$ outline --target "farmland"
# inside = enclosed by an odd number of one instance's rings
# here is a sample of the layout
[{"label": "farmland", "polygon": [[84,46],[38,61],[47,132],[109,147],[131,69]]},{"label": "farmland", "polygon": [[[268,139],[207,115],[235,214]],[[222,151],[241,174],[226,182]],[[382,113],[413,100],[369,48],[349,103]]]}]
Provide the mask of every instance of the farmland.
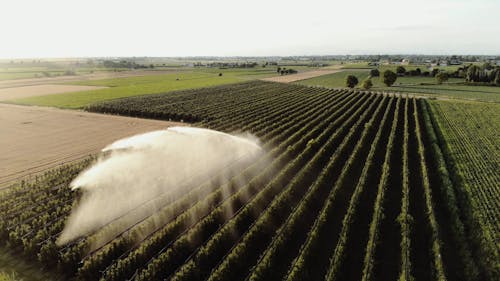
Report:
[{"label": "farmland", "polygon": [[[109,88],[87,91],[83,91],[54,95],[39,96],[17,99],[14,98],[9,101],[18,104],[29,105],[50,106],[64,108],[81,108],[87,105],[100,101],[132,96],[156,93],[161,93],[169,91],[205,87],[238,82],[268,76],[276,75],[275,69],[267,69],[252,70],[248,71],[242,70],[223,70],[187,71],[177,71],[165,74],[151,75],[131,77],[83,81],[68,82],[72,84],[91,86],[104,86]],[[220,77],[219,73],[224,73]]]},{"label": "farmland", "polygon": [[[184,280],[383,280],[469,280],[494,279],[498,271],[495,262],[499,258],[493,239],[481,244],[483,232],[475,228],[473,221],[483,208],[498,212],[497,200],[489,198],[486,192],[494,192],[499,180],[493,176],[479,178],[493,188],[488,188],[479,181],[477,187],[462,188],[459,174],[467,172],[467,166],[454,166],[455,153],[479,147],[456,130],[452,109],[445,103],[430,103],[424,99],[408,96],[342,89],[332,89],[257,81],[193,90],[171,91],[166,93],[123,98],[107,101],[102,99],[80,100],[74,95],[75,103],[68,104],[61,100],[48,102],[46,98],[31,102],[83,107],[88,111],[158,119],[192,122],[197,126],[228,132],[250,132],[259,138],[266,153],[239,173],[223,182],[210,180],[198,186],[191,186],[183,196],[163,206],[158,212],[116,236],[100,247],[91,249],[91,244],[112,224],[62,247],[55,244],[73,204],[81,194],[66,188],[74,176],[91,163],[92,159],[57,169],[32,182],[24,182],[0,193],[0,215],[5,219],[0,226],[0,240],[35,262],[69,277],[77,276],[84,280],[157,280],[161,279]],[[495,157],[495,140],[484,136],[483,140]],[[109,80],[92,84],[119,87],[121,80]],[[481,221],[484,228],[494,227],[494,214]],[[153,223],[159,227],[147,235],[141,235],[144,226]],[[486,125],[487,132],[497,130],[498,122]],[[142,85],[139,78],[134,78],[141,91],[152,83]],[[495,161],[486,165],[495,173]],[[442,136],[452,139],[448,148]],[[165,89],[148,88],[151,93]],[[488,112],[499,112],[494,106]],[[123,87],[134,88],[133,82]]]},{"label": "farmland", "polygon": [[94,86],[68,85],[49,85],[36,85],[19,87],[11,88],[6,88],[0,89],[0,101],[5,101],[13,99],[25,98],[35,96],[42,96],[52,94],[59,94],[63,93],[83,91],[94,90],[103,88],[104,87]]},{"label": "farmland", "polygon": [[483,235],[480,240],[491,250],[482,254],[488,257],[492,267],[498,266],[498,254],[500,250],[498,242],[500,238],[500,233],[498,216],[499,188],[500,176],[498,172],[500,168],[500,151],[498,146],[500,126],[500,105],[496,103],[464,102],[457,101],[433,101],[431,105],[436,117],[436,121],[441,129],[441,141],[446,140],[446,149],[452,158],[457,171],[463,179],[461,184],[466,196],[470,199],[471,208],[470,219],[476,222],[479,231],[474,235]]},{"label": "farmland", "polygon": [[67,163],[84,158],[99,151],[104,146],[115,140],[131,135],[158,129],[163,129],[168,126],[177,124],[155,120],[145,120],[116,116],[108,116],[83,112],[45,108],[0,104],[2,137],[0,139],[0,188],[5,187],[8,182],[41,172],[61,163]]},{"label": "farmland", "polygon": [[[389,88],[383,84],[379,77],[372,77],[373,86],[372,90],[416,94],[430,97],[473,100],[500,102],[500,87],[477,86],[467,85],[463,85],[464,79],[452,78],[446,83],[439,85],[434,77],[398,77],[395,84]],[[365,70],[360,70],[346,69],[344,71],[295,82],[304,85],[336,88],[345,87],[345,77],[348,75],[353,75],[357,77],[360,82],[369,77],[369,71]]]},{"label": "farmland", "polygon": [[290,75],[284,75],[266,78],[261,79],[265,81],[278,82],[285,83],[289,83],[306,79],[327,75],[332,73],[336,73],[342,71],[339,69],[317,69],[319,70],[302,72],[301,73]]}]

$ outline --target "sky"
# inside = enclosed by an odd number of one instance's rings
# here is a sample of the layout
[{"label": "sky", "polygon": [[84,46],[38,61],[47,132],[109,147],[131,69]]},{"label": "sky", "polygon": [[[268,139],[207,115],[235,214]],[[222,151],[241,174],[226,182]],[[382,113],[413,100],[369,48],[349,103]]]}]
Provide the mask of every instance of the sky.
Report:
[{"label": "sky", "polygon": [[416,0],[412,1],[396,0],[285,0],[200,0],[136,0],[0,0],[0,58],[85,57],[147,56],[156,57],[199,56],[274,56],[309,55],[371,54],[463,54],[500,55],[500,0]]}]

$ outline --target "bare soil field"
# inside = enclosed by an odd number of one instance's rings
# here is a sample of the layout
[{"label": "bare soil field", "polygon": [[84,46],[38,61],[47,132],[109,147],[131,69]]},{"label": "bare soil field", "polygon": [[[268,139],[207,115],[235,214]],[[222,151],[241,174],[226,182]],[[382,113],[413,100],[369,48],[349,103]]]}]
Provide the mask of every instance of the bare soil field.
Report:
[{"label": "bare soil field", "polygon": [[343,70],[337,69],[327,69],[329,70],[323,69],[325,70],[317,70],[302,72],[295,74],[285,75],[266,78],[260,80],[275,82],[285,83],[289,83],[297,81],[311,78],[315,77],[334,73],[342,71]]},{"label": "bare soil field", "polygon": [[131,71],[111,72],[103,72],[90,74],[69,76],[45,77],[38,78],[20,79],[6,80],[0,81],[0,88],[9,88],[25,86],[37,85],[72,82],[75,81],[96,80],[113,78],[117,78],[138,76],[157,75],[179,71],[178,69],[173,69],[171,70],[135,70]]},{"label": "bare soil field", "polygon": [[99,114],[70,110],[65,110],[50,108],[0,104],[0,187],[5,187],[9,182],[46,170],[55,166],[77,160],[99,151],[107,145],[116,140],[125,137],[149,131],[166,128],[170,126],[182,124],[178,123]]},{"label": "bare soil field", "polygon": [[4,101],[14,99],[54,94],[58,94],[70,92],[74,92],[91,90],[105,88],[107,87],[94,86],[72,85],[55,85],[38,85],[26,86],[10,88],[0,88],[0,101]]}]

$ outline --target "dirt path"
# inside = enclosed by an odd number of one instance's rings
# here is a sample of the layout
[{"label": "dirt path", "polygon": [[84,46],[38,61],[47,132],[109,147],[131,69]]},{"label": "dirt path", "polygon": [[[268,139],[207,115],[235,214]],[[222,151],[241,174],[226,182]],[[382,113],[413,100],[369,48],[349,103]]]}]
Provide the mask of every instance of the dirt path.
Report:
[{"label": "dirt path", "polygon": [[0,88],[9,88],[25,86],[37,85],[50,84],[70,82],[77,81],[92,80],[96,80],[114,78],[130,77],[137,76],[158,75],[170,73],[180,71],[177,69],[170,70],[139,70],[116,72],[104,72],[89,74],[70,76],[45,77],[41,78],[17,79],[0,81]]},{"label": "dirt path", "polygon": [[40,107],[21,106],[4,104],[0,104],[0,187],[4,187],[10,182],[34,173],[40,172],[61,164],[77,160],[99,151],[105,146],[118,139],[140,133],[164,128],[182,123],[160,121],[99,114],[77,111]]},{"label": "dirt path", "polygon": [[323,69],[319,70],[314,70],[310,71],[300,72],[296,74],[285,75],[266,78],[260,80],[275,82],[285,83],[289,83],[301,80],[303,80],[315,77],[334,73],[340,72],[343,70],[339,69]]},{"label": "dirt path", "polygon": [[107,87],[91,86],[69,85],[59,85],[38,85],[26,86],[10,88],[0,88],[0,101],[4,101],[9,100],[28,97],[65,93],[99,89]]}]

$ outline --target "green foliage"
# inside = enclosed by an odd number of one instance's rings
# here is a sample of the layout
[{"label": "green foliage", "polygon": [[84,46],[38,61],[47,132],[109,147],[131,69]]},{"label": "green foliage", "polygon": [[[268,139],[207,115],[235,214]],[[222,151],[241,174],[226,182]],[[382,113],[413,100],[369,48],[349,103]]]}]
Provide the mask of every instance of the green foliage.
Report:
[{"label": "green foliage", "polygon": [[371,79],[366,79],[364,80],[363,81],[361,87],[364,89],[368,90],[368,89],[372,88],[373,84]]},{"label": "green foliage", "polygon": [[399,75],[404,75],[406,73],[406,69],[402,66],[398,66],[396,69],[396,73]]},{"label": "green foliage", "polygon": [[0,281],[20,281],[23,279],[19,279],[15,273],[13,273],[9,274],[4,272],[0,272]]},{"label": "green foliage", "polygon": [[425,149],[429,149],[424,146],[423,136],[416,99],[412,99],[413,107],[413,116],[415,124],[415,130],[418,147],[418,152],[420,168],[420,174],[424,191],[425,211],[428,219],[427,224],[430,228],[432,245],[431,247],[432,263],[432,269],[435,271],[433,275],[437,280],[442,281],[446,280],[445,268],[443,260],[442,239],[440,235],[440,230],[436,216],[436,209],[433,205],[433,194],[431,188],[431,182],[429,178],[429,172],[427,164],[430,160],[426,158]]},{"label": "green foliage", "polygon": [[404,107],[404,117],[403,115],[404,123],[403,139],[402,174],[402,191],[401,210],[399,216],[397,217],[397,221],[400,226],[401,236],[400,244],[401,258],[401,264],[399,281],[414,280],[411,270],[412,272],[412,262],[410,258],[411,250],[411,235],[413,220],[413,218],[410,213],[410,193],[409,172],[410,174],[409,165],[409,121],[409,99],[406,97]]},{"label": "green foliage", "polygon": [[435,77],[438,84],[442,84],[444,82],[448,81],[449,77],[448,73],[446,72],[439,72]]},{"label": "green foliage", "polygon": [[384,211],[383,207],[390,179],[389,178],[391,171],[391,157],[393,153],[397,127],[400,117],[399,115],[402,97],[398,97],[396,105],[388,142],[384,159],[384,163],[382,167],[379,185],[378,184],[377,196],[375,200],[374,207],[373,217],[370,225],[368,241],[366,247],[366,251],[363,263],[364,263],[362,275],[362,281],[373,280],[374,270],[376,263],[376,252],[380,242],[379,240],[381,224],[384,217]]},{"label": "green foliage", "polygon": [[350,88],[354,88],[358,83],[359,82],[357,77],[353,75],[347,75],[345,81],[345,86]]},{"label": "green foliage", "polygon": [[387,71],[384,71],[382,79],[383,83],[388,87],[392,86],[395,82],[397,78],[397,74],[390,70],[385,70]]},{"label": "green foliage", "polygon": [[370,76],[373,77],[379,77],[380,75],[380,71],[377,69],[374,69],[370,70]]},{"label": "green foliage", "polygon": [[[376,152],[386,148],[385,143],[380,143],[381,138],[384,138],[383,142],[385,142],[385,136],[382,136],[383,129],[388,121],[388,116],[394,100],[392,97],[385,109],[382,119],[380,121],[380,115],[376,119],[377,115],[382,113],[377,109],[368,125],[364,129],[363,133],[353,153],[359,155],[352,155],[350,160],[346,165],[352,165],[356,159],[363,159],[364,165],[360,175],[359,180],[356,185],[350,200],[348,209],[342,223],[342,230],[332,257],[327,275],[327,280],[335,280],[340,279],[341,272],[341,268],[344,263],[350,247],[349,242],[354,243],[353,233],[356,226],[354,222],[361,216],[359,208],[362,203],[360,197],[365,193],[369,180],[369,175],[376,170],[374,160]],[[361,147],[369,147],[369,153],[365,154]],[[371,139],[371,144],[367,144],[367,139]]]},{"label": "green foliage", "polygon": [[[444,199],[444,204],[446,204],[449,218],[449,224],[453,234],[453,245],[464,262],[463,275],[467,276],[467,280],[475,280],[479,278],[478,271],[476,263],[473,259],[471,250],[467,240],[467,234],[464,226],[464,222],[461,221],[460,204],[456,197],[451,175],[448,169],[453,169],[452,165],[447,163],[443,151],[440,146],[445,144],[440,142],[435,131],[435,120],[431,120],[431,116],[427,104],[425,100],[420,100],[427,137],[427,145],[431,151],[433,157],[436,161],[433,167],[428,168],[438,171],[440,194],[436,194]],[[464,210],[467,208],[461,208]]]},{"label": "green foliage", "polygon": [[462,217],[466,217],[465,225],[468,229],[469,237],[472,241],[474,257],[482,266],[485,273],[489,276],[489,280],[496,280],[500,275],[500,269],[498,262],[500,255],[496,241],[500,238],[499,232],[494,230],[500,228],[498,220],[494,219],[497,212],[495,197],[490,193],[500,180],[500,176],[497,172],[498,160],[495,155],[496,148],[492,145],[495,141],[495,132],[499,131],[500,105],[495,103],[450,101],[431,101],[432,114],[441,148],[450,172],[459,204]]}]

